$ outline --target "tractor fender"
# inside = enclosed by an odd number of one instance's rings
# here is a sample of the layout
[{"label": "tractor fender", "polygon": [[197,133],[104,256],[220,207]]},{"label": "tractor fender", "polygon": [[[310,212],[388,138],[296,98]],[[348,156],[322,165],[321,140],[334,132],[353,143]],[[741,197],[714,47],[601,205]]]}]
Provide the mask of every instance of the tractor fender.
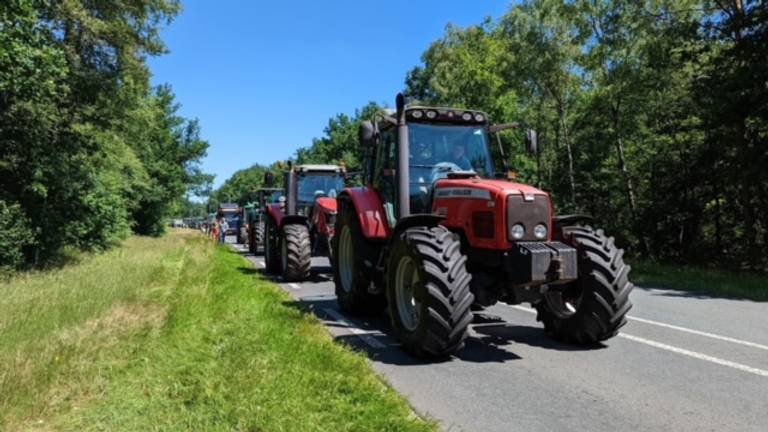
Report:
[{"label": "tractor fender", "polygon": [[441,215],[431,214],[414,214],[400,219],[394,229],[391,237],[390,238],[390,242],[397,238],[400,233],[414,226],[435,227],[445,220],[445,217]]},{"label": "tractor fender", "polygon": [[573,215],[562,215],[554,217],[553,220],[554,225],[559,227],[581,223],[591,223],[594,221],[594,217],[587,215],[575,214]]},{"label": "tractor fender", "polygon": [[387,239],[392,230],[388,223],[385,211],[379,194],[373,189],[366,187],[359,187],[357,188],[348,188],[339,194],[337,200],[340,209],[342,201],[351,201],[357,214],[363,236],[369,239]]},{"label": "tractor fender", "polygon": [[281,227],[282,221],[285,215],[279,204],[271,204],[266,206],[266,215],[272,219],[277,227]]},{"label": "tractor fender", "polygon": [[293,224],[301,224],[309,226],[309,219],[307,216],[299,215],[287,215],[282,217],[282,218],[278,225],[280,230],[286,225]]},{"label": "tractor fender", "polygon": [[564,238],[563,228],[569,226],[580,224],[590,224],[594,222],[594,218],[588,215],[575,214],[573,215],[564,215],[553,217],[553,239],[558,240],[563,240]]}]

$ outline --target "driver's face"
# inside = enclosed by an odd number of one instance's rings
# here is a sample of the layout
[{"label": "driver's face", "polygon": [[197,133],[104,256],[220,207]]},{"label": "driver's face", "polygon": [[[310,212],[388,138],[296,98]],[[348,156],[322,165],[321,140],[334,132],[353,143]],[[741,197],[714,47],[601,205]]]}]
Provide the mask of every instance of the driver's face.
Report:
[{"label": "driver's face", "polygon": [[453,156],[454,158],[458,158],[462,157],[464,153],[464,149],[463,147],[459,145],[455,145],[453,148]]}]

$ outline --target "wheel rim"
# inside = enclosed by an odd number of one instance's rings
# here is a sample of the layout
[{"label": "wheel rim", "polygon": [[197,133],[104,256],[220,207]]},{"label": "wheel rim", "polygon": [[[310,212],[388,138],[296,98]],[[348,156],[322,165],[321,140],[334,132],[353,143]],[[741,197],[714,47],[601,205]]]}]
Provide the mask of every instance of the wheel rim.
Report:
[{"label": "wheel rim", "polygon": [[348,226],[344,226],[342,229],[339,240],[339,250],[338,265],[342,288],[346,292],[350,292],[352,287],[353,275],[353,270],[354,252],[353,241],[351,231]]},{"label": "wheel rim", "polygon": [[395,291],[398,314],[401,322],[407,331],[414,331],[418,326],[420,321],[421,307],[421,303],[415,296],[415,288],[420,282],[418,270],[414,260],[407,256],[403,256],[398,263],[395,280]]},{"label": "wheel rim", "polygon": [[582,298],[582,289],[574,284],[572,284],[562,289],[550,289],[543,295],[549,309],[559,318],[569,318],[576,314],[580,306]]}]

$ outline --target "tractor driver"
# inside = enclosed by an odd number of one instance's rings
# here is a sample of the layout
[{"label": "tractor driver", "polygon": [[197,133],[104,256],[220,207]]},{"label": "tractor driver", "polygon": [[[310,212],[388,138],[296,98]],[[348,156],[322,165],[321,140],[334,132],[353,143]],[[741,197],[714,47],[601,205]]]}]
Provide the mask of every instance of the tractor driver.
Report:
[{"label": "tractor driver", "polygon": [[452,150],[452,160],[449,161],[459,166],[463,170],[468,171],[473,169],[470,161],[465,155],[465,150],[464,146],[458,143],[454,143]]}]

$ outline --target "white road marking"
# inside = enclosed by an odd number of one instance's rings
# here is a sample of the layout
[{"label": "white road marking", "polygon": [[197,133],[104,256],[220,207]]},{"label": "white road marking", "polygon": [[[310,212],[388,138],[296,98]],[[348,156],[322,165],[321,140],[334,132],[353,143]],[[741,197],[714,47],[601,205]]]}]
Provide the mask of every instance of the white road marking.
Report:
[{"label": "white road marking", "polygon": [[[758,349],[768,350],[768,346],[752,342],[726,336],[711,333],[688,328],[647,319],[628,315],[626,319],[647,324],[675,330],[688,333],[710,338],[742,345]],[[513,308],[533,313],[537,312],[534,309],[519,305],[514,305]]]},{"label": "white road marking", "polygon": [[[670,345],[639,337],[622,332],[617,335],[620,337],[657,348],[698,359],[706,361],[723,366],[730,367],[735,369],[765,377],[768,377],[768,370],[756,368],[739,363],[711,356],[701,353],[680,348]],[[529,313],[537,313],[534,309],[518,305],[511,305],[511,307]]]},{"label": "white road marking", "polygon": [[527,307],[520,305],[508,305],[509,307],[520,310],[525,312],[532,313],[537,313],[535,309]]},{"label": "white road marking", "polygon": [[648,345],[654,347],[706,361],[750,373],[765,377],[768,377],[768,370],[760,369],[727,360],[688,350],[676,347],[651,340],[642,338],[624,333],[621,333],[617,336],[630,340]]},{"label": "white road marking", "polygon": [[768,350],[768,346],[756,343],[725,336],[715,334],[683,327],[664,323],[642,318],[631,316],[627,316],[628,319],[639,322],[676,330],[692,334],[743,345],[759,349]]},{"label": "white road marking", "polygon": [[299,284],[295,283],[289,283],[288,286],[293,289],[296,290],[300,290],[301,288],[301,286]]},{"label": "white road marking", "polygon": [[324,312],[343,325],[352,333],[360,338],[364,342],[374,349],[381,349],[385,348],[385,345],[373,337],[372,337],[370,333],[357,327],[338,312],[332,309],[326,308]]}]

